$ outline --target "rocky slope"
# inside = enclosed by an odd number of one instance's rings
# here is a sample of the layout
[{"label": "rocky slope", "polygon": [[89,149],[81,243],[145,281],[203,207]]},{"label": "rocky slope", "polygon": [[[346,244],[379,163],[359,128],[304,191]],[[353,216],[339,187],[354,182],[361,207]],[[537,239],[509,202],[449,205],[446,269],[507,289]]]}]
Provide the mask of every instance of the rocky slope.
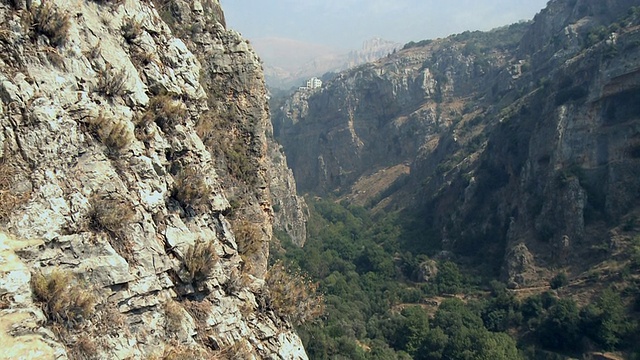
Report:
[{"label": "rocky slope", "polygon": [[[4,234],[0,238],[0,340],[13,345],[0,356],[7,358],[141,358],[226,357],[288,359],[307,358],[287,319],[272,306],[274,294],[264,283],[273,222],[303,243],[305,204],[295,196],[295,184],[279,150],[272,140],[263,78],[257,56],[236,32],[226,29],[219,1],[79,1],[0,1],[0,157],[1,222]],[[274,193],[284,216],[273,216]]]},{"label": "rocky slope", "polygon": [[471,258],[501,275],[514,287],[547,282],[552,272],[564,267],[574,278],[605,259],[625,259],[624,250],[636,228],[638,183],[637,132],[640,110],[638,106],[638,10],[634,1],[622,0],[598,2],[554,0],[531,21],[484,33],[464,33],[444,39],[409,44],[405,49],[385,59],[340,74],[320,92],[294,94],[274,116],[275,137],[281,139],[301,190],[321,194],[332,194],[380,209],[408,208],[421,228],[413,245],[431,253],[440,249]]}]

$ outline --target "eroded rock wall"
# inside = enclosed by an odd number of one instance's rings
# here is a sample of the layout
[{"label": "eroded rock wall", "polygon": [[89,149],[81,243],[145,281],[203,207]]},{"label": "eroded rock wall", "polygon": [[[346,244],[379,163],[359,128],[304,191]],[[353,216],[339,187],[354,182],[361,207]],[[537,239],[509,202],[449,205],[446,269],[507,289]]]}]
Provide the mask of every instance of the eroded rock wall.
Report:
[{"label": "eroded rock wall", "polygon": [[[20,250],[21,261],[34,274],[67,273],[89,293],[97,296],[94,311],[47,321],[40,315],[30,320],[31,328],[54,328],[45,334],[53,345],[55,358],[159,358],[189,353],[202,357],[225,356],[284,359],[307,358],[301,343],[286,320],[278,318],[270,309],[263,281],[273,218],[266,134],[270,128],[259,61],[244,39],[224,27],[224,17],[217,1],[170,2],[92,1],[0,2],[0,114],[2,161],[3,229],[16,241],[42,240],[41,244]],[[11,297],[9,289],[1,289],[8,300],[2,314],[35,308],[31,296]],[[250,254],[228,218],[244,220],[256,229]],[[185,22],[189,15],[202,21]]]}]

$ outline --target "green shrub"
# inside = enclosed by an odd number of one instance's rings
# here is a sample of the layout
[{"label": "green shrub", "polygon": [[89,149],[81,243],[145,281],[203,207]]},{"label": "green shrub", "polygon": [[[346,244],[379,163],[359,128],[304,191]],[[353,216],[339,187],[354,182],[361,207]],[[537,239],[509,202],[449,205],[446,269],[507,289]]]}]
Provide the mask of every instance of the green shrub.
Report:
[{"label": "green shrub", "polygon": [[599,345],[608,350],[615,350],[625,343],[632,335],[636,334],[636,327],[631,318],[627,315],[625,304],[619,294],[610,289],[604,289],[594,302],[582,309],[581,314],[581,330]]},{"label": "green shrub", "polygon": [[566,273],[565,272],[561,272],[556,275],[550,280],[550,285],[551,289],[557,289],[565,286],[569,284],[569,281]]},{"label": "green shrub", "polygon": [[566,351],[570,351],[577,350],[579,343],[580,333],[579,325],[580,319],[578,307],[573,299],[559,299],[554,305],[550,307],[546,316],[536,331],[540,343],[548,349]]},{"label": "green shrub", "polygon": [[438,287],[438,291],[441,293],[455,294],[460,292],[463,281],[462,275],[459,270],[458,266],[454,263],[450,261],[445,261],[444,263],[440,264],[438,268],[438,272],[436,276],[435,281]]},{"label": "green shrub", "polygon": [[636,235],[631,241],[631,245],[630,254],[631,258],[630,265],[633,269],[640,269],[640,235]]},{"label": "green shrub", "polygon": [[48,319],[67,328],[74,328],[78,326],[93,315],[94,310],[97,300],[88,288],[77,283],[71,273],[55,269],[50,274],[45,274],[38,272],[32,275],[31,286],[34,294],[37,300],[43,303],[43,309]]}]

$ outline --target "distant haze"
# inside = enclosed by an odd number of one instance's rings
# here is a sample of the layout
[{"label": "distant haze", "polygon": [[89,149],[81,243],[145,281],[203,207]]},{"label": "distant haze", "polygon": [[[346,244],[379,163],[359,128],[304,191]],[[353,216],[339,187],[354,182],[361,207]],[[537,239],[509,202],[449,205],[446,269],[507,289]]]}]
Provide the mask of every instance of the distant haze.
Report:
[{"label": "distant haze", "polygon": [[371,0],[221,0],[229,27],[238,31],[251,40],[262,38],[285,38],[307,43],[315,43],[346,50],[359,48],[364,41],[373,37],[377,37],[401,43],[443,37],[468,30],[486,30],[523,20],[529,20],[546,5],[547,0]]},{"label": "distant haze", "polygon": [[[284,88],[298,85],[302,80],[311,76],[320,76],[327,71],[336,71],[355,64],[348,54],[352,50],[360,50],[364,42],[376,37],[400,44],[410,42],[443,37],[468,30],[486,30],[524,20],[531,20],[546,4],[547,0],[343,0],[221,0],[228,27],[238,31],[251,42],[264,63],[267,82],[270,86]],[[365,56],[356,55],[360,60],[373,61]],[[369,56],[375,53],[368,49]],[[386,49],[377,49],[383,53]]]}]

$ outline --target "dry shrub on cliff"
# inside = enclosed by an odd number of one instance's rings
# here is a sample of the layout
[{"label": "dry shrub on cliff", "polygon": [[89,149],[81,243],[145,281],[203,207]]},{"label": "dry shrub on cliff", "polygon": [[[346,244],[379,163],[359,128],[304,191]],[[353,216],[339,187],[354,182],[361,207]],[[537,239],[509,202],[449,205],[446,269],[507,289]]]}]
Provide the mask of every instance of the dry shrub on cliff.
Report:
[{"label": "dry shrub on cliff", "polygon": [[132,143],[135,137],[133,127],[126,119],[116,119],[115,117],[104,112],[101,112],[98,117],[91,119],[90,123],[92,132],[96,134],[109,149],[114,151],[118,151],[126,147]]},{"label": "dry shrub on cliff", "polygon": [[160,357],[151,357],[151,359],[166,360],[191,360],[212,359],[216,359],[211,354],[204,350],[199,348],[188,347],[182,344],[175,344],[175,345],[166,347],[162,356]]},{"label": "dry shrub on cliff", "polygon": [[190,245],[188,248],[184,258],[185,264],[190,274],[192,279],[198,281],[206,279],[212,272],[214,267],[219,259],[214,243],[210,241],[196,241],[194,245]]},{"label": "dry shrub on cliff", "polygon": [[248,274],[244,273],[239,270],[235,268],[228,272],[228,277],[226,282],[222,285],[223,289],[227,295],[237,295],[241,290],[249,287],[251,281]]},{"label": "dry shrub on cliff", "polygon": [[252,359],[252,348],[249,342],[245,339],[241,339],[228,347],[219,351],[215,359],[226,359],[235,360]]},{"label": "dry shrub on cliff", "polygon": [[179,303],[173,300],[170,300],[165,303],[164,307],[165,319],[165,329],[167,333],[174,334],[180,330],[181,324],[184,319],[184,315],[183,310]]},{"label": "dry shrub on cliff", "polygon": [[268,271],[265,278],[265,283],[267,292],[266,297],[266,306],[273,311],[279,316],[299,325],[322,315],[324,311],[324,299],[322,295],[318,293],[318,284],[312,282],[301,274],[296,274],[288,272],[282,262],[278,260]]},{"label": "dry shrub on cliff", "polygon": [[195,208],[208,202],[213,191],[206,179],[206,174],[201,169],[191,166],[182,169],[177,175],[175,180],[174,197],[184,205],[189,205]]},{"label": "dry shrub on cliff", "polygon": [[208,322],[213,310],[213,306],[211,302],[206,298],[202,299],[196,300],[184,300],[182,303],[185,309],[192,317],[195,321],[197,335],[196,338],[197,341],[206,341],[207,335],[207,330],[209,327]]},{"label": "dry shrub on cliff", "polygon": [[68,38],[68,32],[71,25],[69,20],[70,18],[68,14],[59,11],[51,1],[42,1],[41,5],[31,5],[28,11],[23,12],[23,22],[29,29],[33,29],[37,34],[41,34],[47,36],[53,46],[59,46],[64,44]]},{"label": "dry shrub on cliff", "polygon": [[258,225],[252,223],[245,219],[232,221],[232,228],[236,241],[238,247],[238,251],[245,261],[262,249],[262,240],[261,231]]},{"label": "dry shrub on cliff", "polygon": [[135,211],[132,205],[127,199],[120,197],[97,195],[99,194],[94,194],[89,200],[91,205],[90,218],[92,226],[96,229],[100,230],[102,229],[114,232],[120,231],[124,226],[132,221],[135,215]]},{"label": "dry shrub on cliff", "polygon": [[33,275],[31,281],[31,287],[38,301],[42,302],[45,314],[49,320],[67,328],[73,328],[77,327],[84,321],[88,319],[93,315],[94,309],[97,299],[90,289],[77,283],[70,272],[55,269],[50,274],[45,274],[38,272]]},{"label": "dry shrub on cliff", "polygon": [[165,132],[169,132],[171,130],[178,124],[184,123],[188,116],[188,112],[183,102],[173,98],[169,95],[164,94],[153,97],[150,101],[147,110],[139,122],[144,125],[154,122]]},{"label": "dry shrub on cliff", "polygon": [[126,91],[125,85],[128,75],[125,69],[123,68],[119,70],[114,69],[111,64],[107,63],[106,67],[98,72],[98,81],[96,91],[101,94],[108,97],[122,96]]},{"label": "dry shrub on cliff", "polygon": [[233,177],[250,185],[254,185],[258,179],[258,169],[257,162],[252,160],[251,149],[253,138],[251,132],[238,128],[238,123],[234,124],[233,120],[241,116],[232,112],[221,114],[216,114],[209,112],[200,116],[196,125],[196,132],[206,146],[213,151],[215,155],[223,157],[228,171]]},{"label": "dry shrub on cliff", "polygon": [[87,359],[85,360],[94,359],[98,359],[97,355],[99,346],[92,334],[82,333],[84,334],[79,335],[75,342],[67,344],[72,359]]},{"label": "dry shrub on cliff", "polygon": [[89,200],[91,207],[89,215],[89,226],[97,231],[105,231],[109,234],[108,241],[117,253],[125,259],[130,265],[138,262],[134,255],[133,244],[128,238],[126,230],[126,225],[132,222],[136,214],[132,204],[129,200],[123,197],[111,194],[109,195],[100,195],[94,194]]},{"label": "dry shrub on cliff", "polygon": [[125,21],[121,28],[123,36],[128,43],[133,43],[134,40],[142,35],[143,30],[142,25],[140,22],[133,18],[132,18]]}]

